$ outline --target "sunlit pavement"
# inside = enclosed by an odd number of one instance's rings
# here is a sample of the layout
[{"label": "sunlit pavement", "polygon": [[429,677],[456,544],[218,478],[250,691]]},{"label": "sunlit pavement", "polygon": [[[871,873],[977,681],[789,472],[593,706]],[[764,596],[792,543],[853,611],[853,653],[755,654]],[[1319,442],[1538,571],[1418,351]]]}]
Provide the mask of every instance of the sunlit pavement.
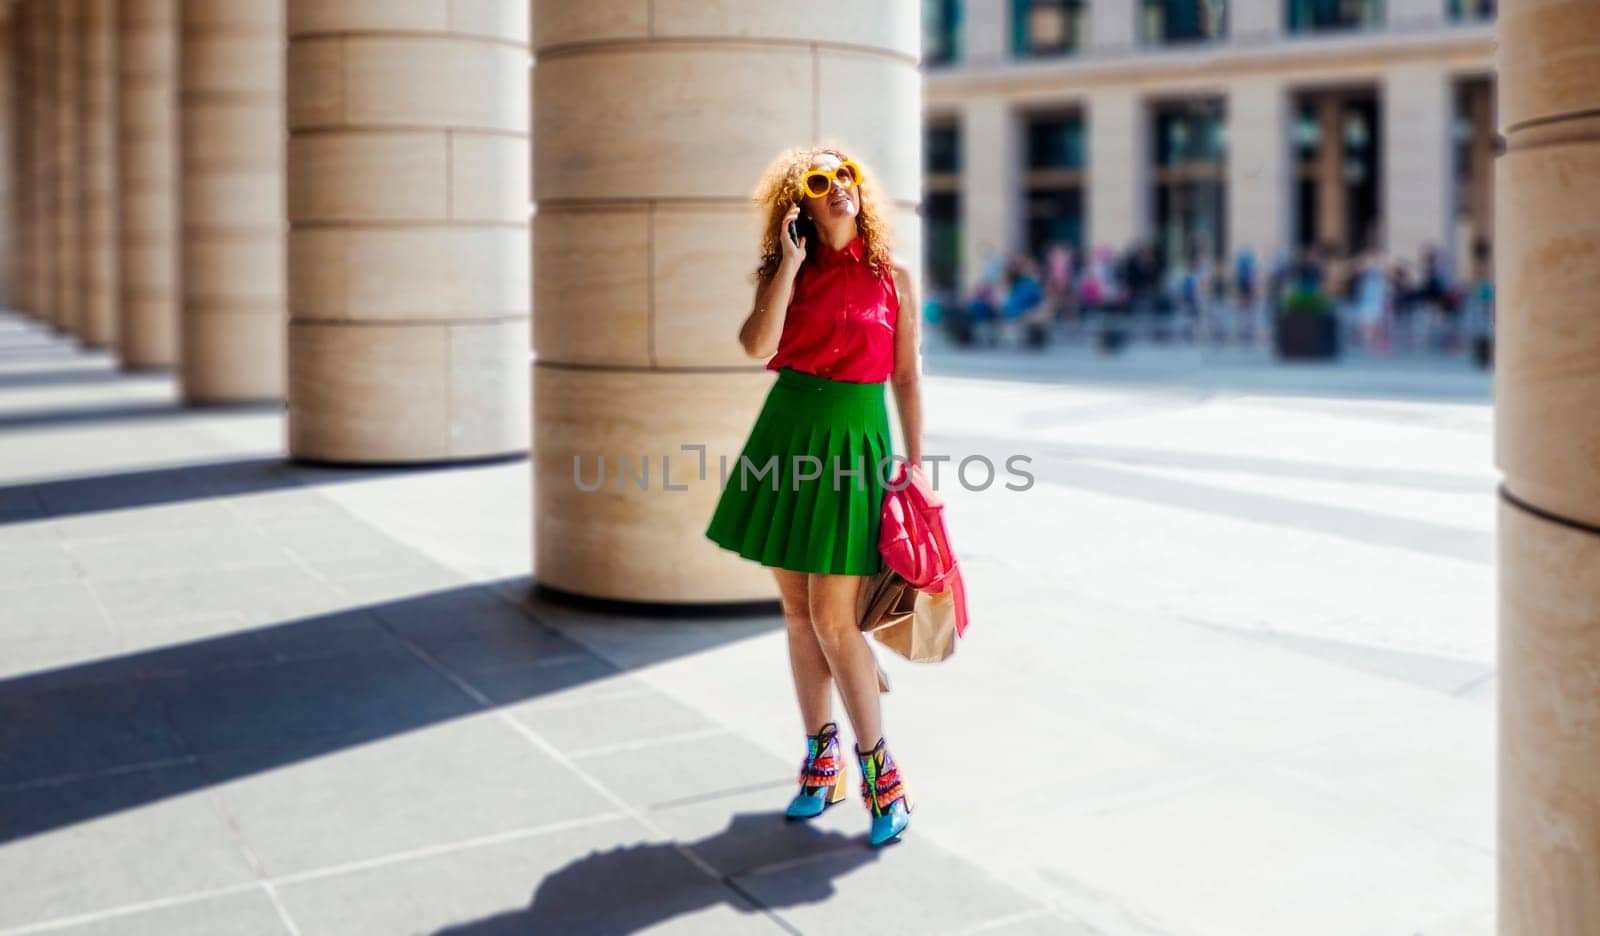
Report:
[{"label": "sunlit pavement", "polygon": [[[930,335],[926,451],[967,462],[968,491],[946,465],[940,479],[970,588],[973,630],[950,662],[918,667],[887,654],[886,733],[916,798],[908,839],[880,852],[865,847],[866,812],[854,795],[809,828],[781,820],[803,749],[778,618],[668,620],[593,615],[528,601],[529,482],[525,460],[392,472],[285,464],[280,408],[178,409],[169,376],[131,376],[16,317],[0,321],[0,933],[834,933],[867,925],[876,932],[1025,934],[1489,934],[1492,930],[1493,499],[1488,378],[1458,359],[1281,368],[1258,354],[1139,348],[1113,361],[1086,350],[952,352]],[[1013,455],[1035,482],[1007,491]]]}]

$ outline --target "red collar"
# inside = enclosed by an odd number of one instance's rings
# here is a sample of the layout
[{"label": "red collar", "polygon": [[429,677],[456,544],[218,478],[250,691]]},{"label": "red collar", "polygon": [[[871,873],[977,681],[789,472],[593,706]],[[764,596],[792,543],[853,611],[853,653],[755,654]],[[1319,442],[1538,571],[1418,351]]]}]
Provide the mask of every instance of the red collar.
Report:
[{"label": "red collar", "polygon": [[864,254],[865,249],[863,240],[858,233],[844,248],[836,249],[819,240],[815,256],[819,265],[826,267],[852,261],[859,261]]}]

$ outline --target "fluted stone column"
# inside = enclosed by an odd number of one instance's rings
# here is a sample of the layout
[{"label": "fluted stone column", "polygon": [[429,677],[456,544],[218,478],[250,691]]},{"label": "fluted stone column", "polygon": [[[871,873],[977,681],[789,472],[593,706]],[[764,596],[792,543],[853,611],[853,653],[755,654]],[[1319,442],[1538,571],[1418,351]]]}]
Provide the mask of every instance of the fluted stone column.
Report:
[{"label": "fluted stone column", "polygon": [[[922,26],[918,0],[811,0],[802,15],[782,4],[536,0],[534,10],[535,228],[534,377],[535,579],[543,586],[585,596],[637,602],[770,601],[776,594],[770,572],[713,545],[703,534],[719,492],[718,458],[736,459],[773,377],[739,347],[737,332],[751,305],[761,219],[747,200],[764,169],[783,147],[834,140],[862,162],[892,208],[899,256],[920,268],[921,90],[917,66]],[[586,494],[574,483],[574,457],[582,458],[588,480],[603,455],[609,475],[603,488]],[[618,459],[625,457],[633,468],[649,458],[648,489],[618,484]],[[704,445],[709,464],[702,480],[697,455],[681,447]],[[667,490],[662,457],[670,457],[670,484]]]},{"label": "fluted stone column", "polygon": [[284,34],[284,0],[182,0],[180,119],[182,242],[180,267],[183,271],[179,375],[183,399],[192,404],[282,399],[286,381],[286,352]]},{"label": "fluted stone column", "polygon": [[519,2],[292,0],[288,3],[289,343],[289,442],[294,457],[344,462],[414,462],[485,457],[525,451],[528,443],[529,196],[528,9]]},{"label": "fluted stone column", "polygon": [[57,261],[57,223],[58,215],[55,167],[57,158],[53,98],[57,80],[54,51],[56,44],[55,23],[56,9],[52,0],[33,0],[31,7],[31,70],[34,77],[30,106],[32,125],[32,231],[33,257],[30,289],[39,319],[54,326],[59,325],[55,288]]},{"label": "fluted stone column", "polygon": [[116,0],[80,0],[83,26],[81,55],[82,191],[83,284],[80,339],[90,347],[114,346],[117,340],[119,300],[117,202],[118,104]]},{"label": "fluted stone column", "polygon": [[1263,269],[1281,248],[1288,246],[1291,166],[1288,126],[1288,92],[1282,82],[1261,76],[1240,80],[1230,89],[1227,105],[1229,124],[1228,184],[1227,188],[1229,256],[1234,256],[1242,247],[1252,247]]},{"label": "fluted stone column", "polygon": [[1495,186],[1497,309],[1497,461],[1505,476],[1499,523],[1499,925],[1502,936],[1588,936],[1600,922],[1600,262],[1600,82],[1600,18],[1590,0],[1505,0],[1499,9],[1499,122],[1508,150],[1497,162]]},{"label": "fluted stone column", "polygon": [[56,122],[56,241],[55,300],[59,327],[72,334],[81,335],[83,244],[81,233],[80,121],[79,76],[80,29],[78,0],[56,0],[56,50],[55,55],[56,87],[53,117]]},{"label": "fluted stone column", "polygon": [[128,369],[170,367],[176,363],[178,350],[178,251],[177,132],[178,0],[123,0],[119,5],[120,144],[119,151],[121,297],[118,344],[122,366]]}]

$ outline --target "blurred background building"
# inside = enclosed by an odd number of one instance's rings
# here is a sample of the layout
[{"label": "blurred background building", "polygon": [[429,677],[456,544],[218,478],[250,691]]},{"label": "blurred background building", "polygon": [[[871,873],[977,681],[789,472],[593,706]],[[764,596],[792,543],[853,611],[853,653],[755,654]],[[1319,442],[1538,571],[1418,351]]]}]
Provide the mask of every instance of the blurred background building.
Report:
[{"label": "blurred background building", "polygon": [[1418,267],[1428,248],[1459,279],[1487,269],[1492,242],[1491,164],[1496,140],[1492,50],[1494,0],[1010,0],[925,0],[927,274],[933,291],[958,295],[982,278],[986,255],[1045,257],[1053,244],[1070,247],[1079,265],[1097,249],[1119,252],[1147,243],[1165,268],[1207,263],[1228,272],[1245,256],[1260,269],[1314,245],[1329,262],[1365,256]]}]

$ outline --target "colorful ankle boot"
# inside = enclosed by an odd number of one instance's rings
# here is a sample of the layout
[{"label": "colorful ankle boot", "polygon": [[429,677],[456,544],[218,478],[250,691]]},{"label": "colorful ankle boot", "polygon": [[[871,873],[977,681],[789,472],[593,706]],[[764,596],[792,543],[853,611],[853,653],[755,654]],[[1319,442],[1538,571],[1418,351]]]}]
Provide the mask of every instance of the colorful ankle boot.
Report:
[{"label": "colorful ankle boot", "polygon": [[800,769],[799,780],[801,788],[786,809],[786,817],[792,820],[809,819],[820,815],[827,807],[844,799],[846,795],[846,777],[839,746],[837,723],[829,722],[820,728],[817,734],[807,736],[808,751]]},{"label": "colorful ankle boot", "polygon": [[908,824],[911,808],[909,796],[901,780],[897,766],[881,737],[870,751],[864,752],[856,745],[856,753],[861,769],[861,795],[872,817],[870,843],[875,848],[899,837]]}]

